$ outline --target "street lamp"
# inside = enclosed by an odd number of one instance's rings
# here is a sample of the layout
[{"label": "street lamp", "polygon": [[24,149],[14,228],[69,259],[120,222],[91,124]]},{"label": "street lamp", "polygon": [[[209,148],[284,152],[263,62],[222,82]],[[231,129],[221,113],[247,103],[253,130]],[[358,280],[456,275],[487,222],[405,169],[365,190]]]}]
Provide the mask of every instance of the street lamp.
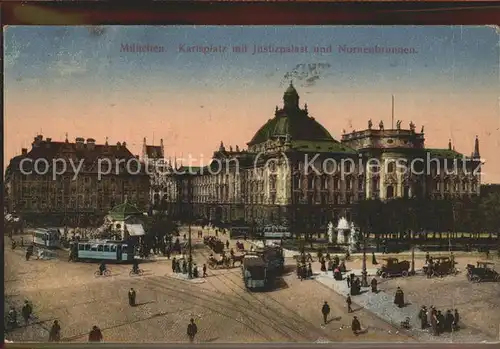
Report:
[{"label": "street lamp", "polygon": [[366,233],[363,233],[363,252],[362,271],[362,287],[368,287],[367,273],[366,258],[366,239],[367,241]]}]

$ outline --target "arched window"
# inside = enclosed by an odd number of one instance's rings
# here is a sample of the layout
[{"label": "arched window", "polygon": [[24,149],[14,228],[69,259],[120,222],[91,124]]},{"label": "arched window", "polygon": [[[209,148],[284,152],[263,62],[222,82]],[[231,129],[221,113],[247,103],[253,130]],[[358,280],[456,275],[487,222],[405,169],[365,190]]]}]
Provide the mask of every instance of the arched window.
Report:
[{"label": "arched window", "polygon": [[390,186],[387,186],[386,191],[386,198],[389,199],[394,197],[394,187],[392,185],[388,185]]}]

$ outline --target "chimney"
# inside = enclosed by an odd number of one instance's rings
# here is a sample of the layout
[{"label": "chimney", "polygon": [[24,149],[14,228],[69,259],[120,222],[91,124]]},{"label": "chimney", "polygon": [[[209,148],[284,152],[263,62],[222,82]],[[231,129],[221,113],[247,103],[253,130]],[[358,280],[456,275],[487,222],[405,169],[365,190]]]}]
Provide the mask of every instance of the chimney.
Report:
[{"label": "chimney", "polygon": [[449,139],[448,148],[448,150],[452,150],[452,146],[451,139]]},{"label": "chimney", "polygon": [[32,144],[33,147],[39,147],[43,139],[43,136],[41,135],[36,135],[38,136],[34,137],[34,140]]},{"label": "chimney", "polygon": [[119,150],[121,146],[121,145],[120,141],[119,143],[118,141],[116,145]]},{"label": "chimney", "polygon": [[75,140],[76,148],[79,149],[83,148],[84,142],[85,141],[84,138],[80,137],[77,137]]},{"label": "chimney", "polygon": [[124,141],[122,144],[123,147],[126,147],[127,143]]},{"label": "chimney", "polygon": [[28,151],[27,148],[22,148],[22,155],[27,155]]},{"label": "chimney", "polygon": [[95,148],[95,139],[91,138],[88,138],[86,141],[87,145],[87,149],[90,150],[94,150]]}]

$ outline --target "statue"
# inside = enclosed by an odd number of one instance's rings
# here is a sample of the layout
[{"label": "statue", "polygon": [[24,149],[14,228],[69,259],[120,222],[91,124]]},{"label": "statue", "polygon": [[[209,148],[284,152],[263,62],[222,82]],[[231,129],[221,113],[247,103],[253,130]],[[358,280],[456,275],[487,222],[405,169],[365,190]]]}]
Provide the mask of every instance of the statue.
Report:
[{"label": "statue", "polygon": [[401,129],[401,125],[402,121],[400,120],[398,120],[396,124],[397,129],[400,130]]},{"label": "statue", "polygon": [[424,133],[424,126],[422,126],[421,129],[420,133]]},{"label": "statue", "polygon": [[328,225],[327,236],[328,234],[328,239],[329,243],[333,243],[334,226],[332,222],[330,221]]},{"label": "statue", "polygon": [[346,135],[344,134],[346,134],[346,130],[344,128],[342,131],[342,134]]},{"label": "statue", "polygon": [[373,120],[369,119],[368,124],[368,129],[371,130],[373,125],[372,121]]},{"label": "statue", "polygon": [[230,146],[230,152],[234,151],[233,150],[232,146]]},{"label": "statue", "polygon": [[238,145],[236,145],[236,152],[239,152],[240,150]]},{"label": "statue", "polygon": [[384,125],[383,121],[380,121],[379,125],[379,129],[382,130],[384,130]]},{"label": "statue", "polygon": [[358,230],[356,228],[353,222],[351,222],[351,223],[348,242],[349,244],[349,252],[352,253],[356,251],[360,248],[359,244],[360,240],[360,234]]},{"label": "statue", "polygon": [[415,130],[415,124],[411,121],[409,125],[411,131],[414,132]]}]

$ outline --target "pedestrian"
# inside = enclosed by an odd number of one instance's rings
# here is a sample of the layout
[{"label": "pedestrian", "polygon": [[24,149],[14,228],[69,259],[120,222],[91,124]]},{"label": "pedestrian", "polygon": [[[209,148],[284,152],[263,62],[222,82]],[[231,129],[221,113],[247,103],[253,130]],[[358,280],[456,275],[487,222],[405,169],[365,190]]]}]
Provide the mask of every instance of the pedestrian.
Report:
[{"label": "pedestrian", "polygon": [[418,317],[420,319],[421,327],[422,330],[426,329],[428,326],[428,316],[426,306],[424,305],[419,312]]},{"label": "pedestrian", "polygon": [[454,317],[451,310],[447,310],[445,317],[445,329],[447,332],[451,332],[453,331]]},{"label": "pedestrian", "polygon": [[203,277],[207,277],[208,276],[207,273],[207,268],[206,264],[203,264]]},{"label": "pedestrian", "polygon": [[350,296],[348,293],[346,300],[347,307],[348,309],[348,313],[352,313],[353,312],[352,307],[352,301]]},{"label": "pedestrian", "polygon": [[101,331],[99,327],[95,326],[93,326],[93,327],[89,334],[88,341],[91,342],[102,342],[103,340],[103,336]]},{"label": "pedestrian", "polygon": [[457,309],[455,309],[454,312],[454,322],[453,326],[454,330],[457,330],[459,327],[459,321],[460,317],[459,313]]},{"label": "pedestrian", "polygon": [[371,282],[371,290],[373,293],[377,293],[378,292],[377,289],[378,283],[376,278],[373,278]]},{"label": "pedestrian", "polygon": [[400,308],[404,307],[405,303],[404,296],[404,294],[401,288],[399,287],[397,287],[397,288],[394,299],[394,304],[395,304]]},{"label": "pedestrian", "polygon": [[59,342],[60,340],[60,336],[61,328],[58,322],[58,320],[54,320],[54,321],[49,333],[49,337],[48,341],[51,342]]},{"label": "pedestrian", "polygon": [[373,265],[377,265],[378,263],[376,259],[375,252],[372,252],[372,263]]},{"label": "pedestrian", "polygon": [[327,323],[328,316],[330,312],[330,308],[327,302],[328,301],[325,301],[322,307],[322,312],[324,324],[326,325]]},{"label": "pedestrian", "polygon": [[190,342],[193,343],[194,341],[195,336],[197,333],[197,326],[194,322],[194,319],[192,318],[191,317],[190,322],[187,327],[187,334]]},{"label": "pedestrian", "polygon": [[228,239],[226,242],[226,249],[229,249],[230,243]]},{"label": "pedestrian", "polygon": [[361,326],[359,321],[357,317],[355,316],[354,315],[352,322],[351,327],[354,334],[355,335],[357,336],[361,330]]},{"label": "pedestrian", "polygon": [[132,288],[131,288],[128,293],[128,295],[129,305],[133,307],[136,306],[136,291]]},{"label": "pedestrian", "polygon": [[350,275],[347,275],[346,277],[347,287],[350,288],[351,286],[351,280]]},{"label": "pedestrian", "polygon": [[28,300],[25,300],[24,304],[21,311],[25,324],[26,327],[28,324],[29,318],[31,317],[33,309]]}]

